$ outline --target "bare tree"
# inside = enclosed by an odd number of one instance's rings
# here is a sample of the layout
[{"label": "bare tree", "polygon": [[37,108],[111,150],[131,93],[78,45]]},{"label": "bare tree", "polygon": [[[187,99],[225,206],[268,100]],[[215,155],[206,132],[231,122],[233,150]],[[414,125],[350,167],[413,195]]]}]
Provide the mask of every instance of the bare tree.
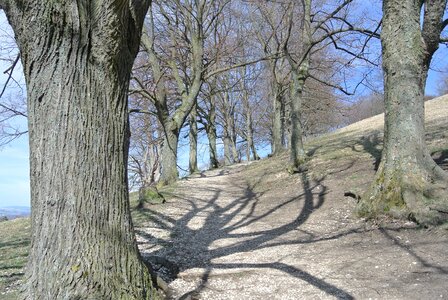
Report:
[{"label": "bare tree", "polygon": [[[283,152],[286,146],[286,129],[287,125],[286,118],[286,94],[289,84],[289,78],[290,69],[285,58],[279,55],[283,51],[287,29],[284,19],[287,13],[287,9],[274,9],[272,5],[269,6],[268,3],[255,2],[257,10],[253,12],[252,23],[255,30],[255,35],[262,48],[265,55],[272,56],[272,59],[268,60],[267,63],[269,69],[270,81],[270,95],[272,98],[273,113],[272,118],[272,144],[271,149],[272,155],[277,155]],[[261,17],[264,22],[258,21]]]},{"label": "bare tree", "polygon": [[[164,130],[164,141],[162,147],[162,166],[160,182],[161,186],[177,180],[177,156],[179,135],[180,131],[196,103],[201,88],[208,73],[215,61],[205,50],[205,46],[212,35],[219,16],[229,1],[219,0],[208,1],[202,0],[200,1],[155,1],[150,10],[147,27],[142,39],[142,43],[150,67],[151,75],[148,79],[135,78],[135,92],[148,98],[154,103],[159,120]],[[155,42],[158,35],[160,43]],[[191,123],[193,130],[195,125]],[[197,169],[193,162],[193,168]]]},{"label": "bare tree", "polygon": [[[141,107],[138,109],[130,108],[130,120],[131,136],[129,150],[129,181],[130,189],[138,189],[139,193],[139,206],[142,207],[148,199],[146,196],[148,190],[154,189],[160,177],[161,161],[161,147],[163,139],[163,130],[159,122],[151,104],[147,102],[145,98],[141,97],[135,97],[135,94],[131,99],[130,103],[131,107]],[[146,106],[146,110],[140,109]]]}]

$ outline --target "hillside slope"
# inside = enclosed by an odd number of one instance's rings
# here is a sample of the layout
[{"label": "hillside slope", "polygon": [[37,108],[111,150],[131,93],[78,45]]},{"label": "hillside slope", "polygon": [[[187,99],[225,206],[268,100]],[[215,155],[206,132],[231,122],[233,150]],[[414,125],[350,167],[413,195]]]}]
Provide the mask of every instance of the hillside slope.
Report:
[{"label": "hillside slope", "polygon": [[[333,133],[314,140],[306,145],[311,158],[308,172],[291,176],[285,171],[287,156],[205,172],[198,176],[181,181],[170,189],[168,204],[161,206],[151,206],[138,213],[138,240],[144,255],[169,282],[172,299],[352,299],[430,299],[448,296],[446,281],[448,273],[448,236],[445,229],[419,229],[412,223],[383,220],[381,224],[373,224],[356,218],[352,213],[357,200],[343,196],[347,190],[360,195],[370,184],[380,159],[383,116],[380,115],[349,126]],[[429,146],[442,164],[446,158],[448,147],[448,96],[427,102],[428,121],[427,125]]]}]

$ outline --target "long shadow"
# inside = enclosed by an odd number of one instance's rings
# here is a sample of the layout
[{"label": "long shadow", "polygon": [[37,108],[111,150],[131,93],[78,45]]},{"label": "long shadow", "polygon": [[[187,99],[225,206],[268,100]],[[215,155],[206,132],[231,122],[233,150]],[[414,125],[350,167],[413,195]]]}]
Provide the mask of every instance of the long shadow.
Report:
[{"label": "long shadow", "polygon": [[446,268],[438,266],[431,264],[428,262],[414,251],[413,251],[411,247],[405,244],[404,244],[398,239],[392,236],[387,230],[383,228],[379,228],[379,230],[386,238],[390,240],[397,246],[402,249],[418,261],[419,261],[422,266],[432,269],[436,272],[440,274],[448,274],[448,268]]},{"label": "long shadow", "polygon": [[448,149],[445,150],[432,152],[431,155],[435,162],[443,169],[447,171],[448,171]]},{"label": "long shadow", "polygon": [[377,148],[382,144],[382,139],[380,133],[376,132],[371,135],[366,137],[362,136],[360,140],[359,140],[363,148],[363,150],[357,150],[353,144],[352,146],[352,150],[356,152],[362,152],[364,151],[368,153],[375,159],[374,164],[374,170],[377,171],[381,160],[382,150]]},{"label": "long shadow", "polygon": [[[212,270],[245,268],[278,270],[300,279],[332,296],[342,299],[354,299],[349,293],[296,267],[281,262],[263,263],[217,263],[216,259],[235,254],[253,251],[285,245],[296,245],[314,243],[319,241],[335,239],[359,232],[353,229],[324,238],[317,238],[312,234],[304,232],[305,238],[285,238],[279,241],[278,237],[296,231],[301,231],[299,227],[307,221],[312,213],[323,205],[328,188],[323,184],[325,177],[315,180],[310,180],[307,172],[299,174],[303,192],[294,197],[284,200],[261,213],[257,211],[263,192],[256,192],[256,188],[261,184],[263,178],[252,184],[245,182],[232,182],[232,188],[243,190],[244,194],[223,206],[218,204],[218,200],[224,191],[219,188],[211,188],[205,189],[197,186],[198,195],[201,191],[213,194],[208,200],[187,198],[180,196],[176,197],[188,203],[190,208],[184,215],[177,220],[154,210],[146,209],[145,211],[155,222],[157,227],[167,229],[170,233],[171,239],[168,246],[164,246],[159,250],[152,252],[151,256],[168,258],[178,264],[180,271],[195,268],[205,268],[201,283],[195,290],[184,295],[179,299],[186,299],[190,296],[201,292],[205,287]],[[285,224],[275,227],[264,228],[254,231],[250,230],[249,226],[259,221],[263,222],[275,213],[280,214],[282,209],[290,209],[287,205],[302,204],[295,218]],[[198,228],[192,230],[188,225],[197,215],[203,215],[205,219]],[[162,242],[149,234],[138,232],[149,243]],[[215,243],[224,240],[230,241],[238,238],[236,242],[220,246]],[[335,174],[344,170],[335,170]],[[192,249],[191,245],[194,245],[194,254]],[[350,165],[343,169],[349,169]]]}]

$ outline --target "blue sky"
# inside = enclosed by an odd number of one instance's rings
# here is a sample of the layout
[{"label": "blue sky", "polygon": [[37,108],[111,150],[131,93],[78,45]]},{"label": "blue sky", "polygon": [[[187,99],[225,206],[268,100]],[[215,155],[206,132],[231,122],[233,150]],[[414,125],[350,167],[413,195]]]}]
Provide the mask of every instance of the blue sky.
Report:
[{"label": "blue sky", "polygon": [[[0,207],[9,206],[29,206],[30,197],[29,178],[29,169],[28,140],[27,136],[23,136],[0,149]],[[438,94],[437,87],[441,78],[448,76],[448,66],[447,64],[448,50],[447,46],[441,46],[441,48],[436,54],[434,58],[433,70],[429,73],[427,88],[427,94],[434,95]],[[200,140],[198,160],[200,167],[205,167],[208,159],[208,149],[206,143]],[[181,147],[179,155],[180,165],[183,169],[188,169],[188,144]],[[0,61],[0,88],[2,88],[6,78],[3,72],[10,66]],[[4,14],[0,10],[0,30],[4,30],[8,26]],[[20,120],[22,127],[26,126],[24,120]],[[0,40],[0,44],[5,41]]]}]

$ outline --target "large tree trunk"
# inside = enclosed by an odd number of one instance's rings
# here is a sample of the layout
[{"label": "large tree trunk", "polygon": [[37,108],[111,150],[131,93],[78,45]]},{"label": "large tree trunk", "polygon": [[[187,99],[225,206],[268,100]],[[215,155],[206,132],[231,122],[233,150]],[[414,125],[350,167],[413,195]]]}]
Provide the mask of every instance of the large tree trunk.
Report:
[{"label": "large tree trunk", "polygon": [[148,269],[141,261],[134,236],[129,207],[129,197],[127,185],[127,161],[129,136],[127,102],[127,95],[129,76],[138,47],[143,16],[147,6],[137,6],[135,12],[125,0],[121,6],[115,2],[105,5],[97,1],[90,1],[89,4],[63,1],[33,2],[0,1],[0,6],[5,9],[9,20],[13,27],[19,44],[27,86],[30,145],[32,228],[32,238],[24,290],[25,299],[148,299],[156,297]]},{"label": "large tree trunk", "polygon": [[[362,199],[357,211],[362,215],[372,217],[382,214],[388,214],[396,217],[413,219],[423,224],[433,224],[446,221],[448,217],[448,175],[434,163],[425,144],[424,115],[424,90],[427,73],[432,54],[437,48],[431,48],[430,37],[424,32],[423,37],[420,22],[420,14],[421,8],[417,1],[411,0],[402,1],[392,0],[383,2],[384,17],[382,35],[383,64],[385,83],[385,127],[384,146],[381,163],[372,186]],[[436,21],[440,27],[446,1],[433,1],[425,10],[425,27],[430,26],[431,21]],[[426,12],[432,14],[431,18],[426,19]],[[438,47],[438,38],[440,32],[435,34]]]},{"label": "large tree trunk", "polygon": [[190,146],[189,159],[189,170],[190,174],[192,174],[198,172],[197,155],[197,142],[198,130],[196,118],[197,118],[197,112],[196,105],[192,110],[190,114],[189,125],[189,142]]}]

